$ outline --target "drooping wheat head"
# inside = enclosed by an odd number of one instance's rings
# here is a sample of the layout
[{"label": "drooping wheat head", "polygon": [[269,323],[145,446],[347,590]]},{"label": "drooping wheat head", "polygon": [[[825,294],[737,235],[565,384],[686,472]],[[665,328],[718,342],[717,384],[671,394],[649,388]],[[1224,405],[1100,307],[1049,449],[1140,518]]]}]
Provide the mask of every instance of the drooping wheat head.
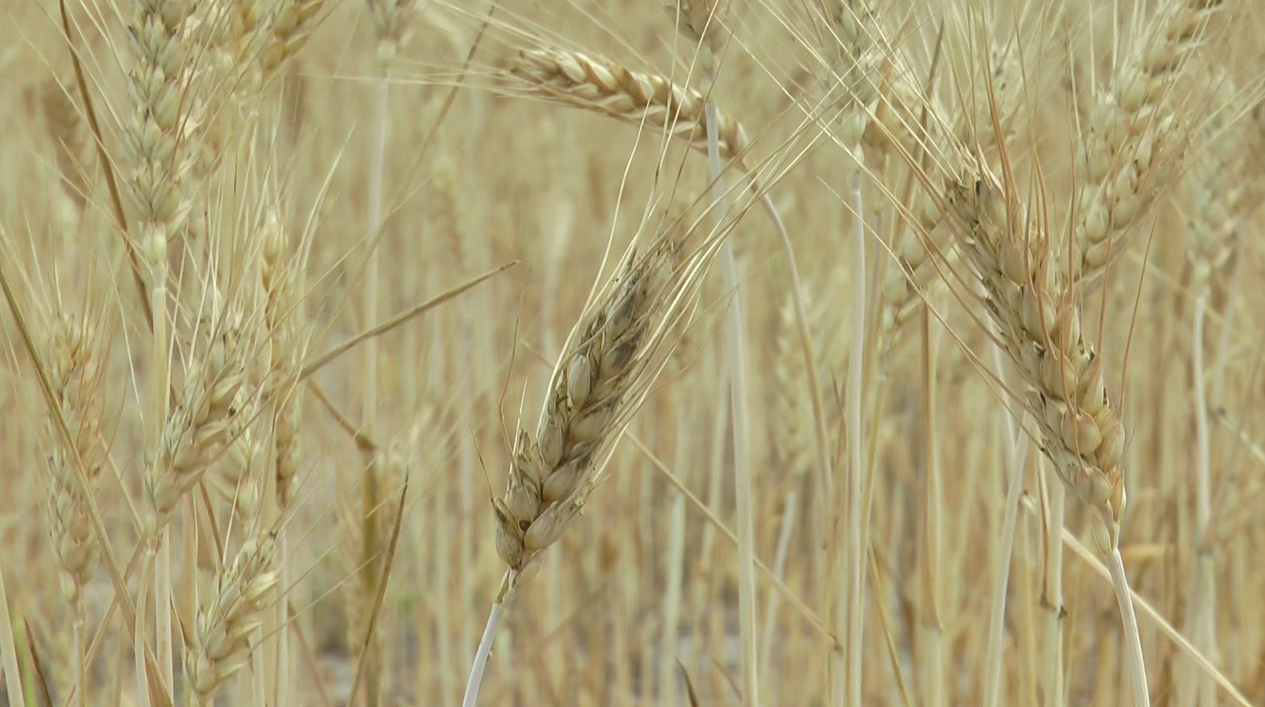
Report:
[{"label": "drooping wheat head", "polygon": [[1028,387],[1023,402],[1041,431],[1040,445],[1062,481],[1083,501],[1100,512],[1109,532],[1117,532],[1127,503],[1121,461],[1126,437],[1119,413],[1107,396],[1101,359],[1082,337],[1080,310],[1051,244],[1043,214],[1032,211],[1014,194],[1014,189],[986,169],[964,171],[962,177],[947,180],[944,197],[948,216],[954,219],[963,252],[986,291],[985,304],[997,328],[999,342],[1015,364]]},{"label": "drooping wheat head", "polygon": [[[705,96],[700,92],[675,84],[665,77],[632,70],[613,60],[589,56],[581,52],[552,48],[523,50],[502,79],[507,91],[517,91],[581,109],[603,113],[627,123],[665,130],[668,135],[685,139],[697,150],[706,152]],[[721,155],[727,159],[741,158],[748,148],[748,138],[742,125],[732,116],[721,110],[718,114],[717,131]]]}]

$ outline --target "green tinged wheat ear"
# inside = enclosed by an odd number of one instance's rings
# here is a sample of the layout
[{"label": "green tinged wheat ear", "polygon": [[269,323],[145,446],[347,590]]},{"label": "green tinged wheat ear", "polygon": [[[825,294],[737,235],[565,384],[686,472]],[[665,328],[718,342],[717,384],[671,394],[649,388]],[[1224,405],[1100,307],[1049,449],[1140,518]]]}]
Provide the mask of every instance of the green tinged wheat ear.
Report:
[{"label": "green tinged wheat ear", "polygon": [[626,410],[630,392],[642,383],[654,344],[652,333],[673,289],[674,271],[679,256],[678,244],[665,239],[625,266],[624,270],[581,319],[575,336],[559,358],[553,386],[534,436],[520,430],[515,446],[507,490],[502,498],[493,500],[496,519],[495,546],[499,556],[511,569],[521,569],[529,558],[556,542],[585,504],[584,485],[593,482],[604,447],[613,437]]},{"label": "green tinged wheat ear", "polygon": [[276,566],[275,532],[260,533],[256,528],[244,542],[231,563],[220,569],[213,592],[198,609],[185,661],[185,674],[193,705],[211,705],[217,688],[249,663],[251,653],[260,641],[265,612],[276,601],[275,592],[279,576]]},{"label": "green tinged wheat ear", "polygon": [[[103,349],[93,326],[86,320],[62,313],[53,324],[48,334],[46,357],[51,388],[72,436],[89,485],[89,493],[94,493],[107,452],[101,435],[100,422],[104,407]],[[56,434],[50,433],[48,464],[48,494],[45,508],[50,540],[59,566],[63,599],[72,604],[78,602],[85,586],[92,577],[98,557],[98,546],[82,489],[75,476],[72,458]]]},{"label": "green tinged wheat ear", "polygon": [[299,431],[302,419],[303,386],[297,378],[306,346],[301,336],[302,308],[298,300],[299,261],[290,257],[288,239],[275,209],[270,209],[265,216],[262,236],[263,244],[261,268],[261,282],[265,294],[264,317],[270,339],[270,377],[276,387],[273,397],[275,408],[273,437],[276,459],[276,493],[279,505],[286,509],[292,501],[294,481],[297,475],[300,457]]},{"label": "green tinged wheat ear", "polygon": [[125,190],[139,226],[141,249],[150,264],[164,262],[168,241],[183,223],[190,209],[192,186],[189,177],[198,150],[197,133],[202,121],[201,106],[193,87],[196,80],[195,60],[200,49],[187,37],[188,21],[199,6],[199,0],[139,0],[128,30],[128,45],[134,61],[128,77],[133,111],[126,118],[123,131],[131,159]]},{"label": "green tinged wheat ear", "polygon": [[1163,0],[1139,40],[1132,45],[1108,88],[1094,93],[1087,126],[1083,127],[1076,202],[1075,250],[1073,264],[1077,278],[1089,282],[1096,280],[1125,248],[1120,239],[1147,212],[1168,171],[1156,168],[1172,159],[1180,147],[1179,132],[1173,109],[1165,104],[1186,58],[1202,37],[1210,14],[1221,5],[1221,0]]},{"label": "green tinged wheat ear", "polygon": [[247,367],[254,349],[253,334],[248,327],[240,303],[225,303],[217,288],[211,284],[202,304],[202,315],[196,327],[197,340],[187,365],[182,390],[175,408],[164,424],[156,458],[148,468],[143,480],[145,497],[149,506],[148,532],[152,535],[165,527],[174,513],[181,497],[198,483],[207,469],[233,440],[232,431],[239,418],[249,419],[256,403],[255,393],[248,384]]}]

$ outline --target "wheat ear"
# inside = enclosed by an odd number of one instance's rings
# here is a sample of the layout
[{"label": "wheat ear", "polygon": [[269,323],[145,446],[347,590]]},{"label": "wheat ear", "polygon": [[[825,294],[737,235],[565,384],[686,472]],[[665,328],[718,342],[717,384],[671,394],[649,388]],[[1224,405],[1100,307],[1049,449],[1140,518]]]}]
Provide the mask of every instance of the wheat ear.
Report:
[{"label": "wheat ear", "polygon": [[[593,57],[580,52],[548,48],[521,51],[508,76],[525,86],[528,93],[587,110],[604,113],[627,123],[649,126],[667,131],[670,135],[686,139],[693,148],[703,152],[707,150],[706,98],[698,91],[680,86],[662,76],[634,71],[613,60]],[[721,155],[727,159],[741,158],[748,146],[748,138],[740,123],[728,113],[719,112],[717,116],[717,137]]]},{"label": "wheat ear", "polygon": [[1119,413],[1107,396],[1101,360],[1082,338],[1080,311],[1050,249],[1044,223],[1030,215],[1014,195],[1013,182],[1008,189],[986,169],[949,179],[944,194],[947,211],[955,220],[962,247],[986,292],[985,303],[997,327],[999,340],[1027,384],[1025,407],[1037,424],[1042,452],[1050,459],[1061,481],[1092,509],[1096,541],[1111,568],[1129,649],[1137,707],[1149,706],[1141,644],[1118,545],[1126,503],[1124,477],[1120,466],[1125,436]]},{"label": "wheat ear", "polygon": [[1186,58],[1202,37],[1210,14],[1221,6],[1221,0],[1164,0],[1141,37],[1124,58],[1110,88],[1095,93],[1081,147],[1075,232],[1074,275],[1088,284],[1101,278],[1112,260],[1125,249],[1122,239],[1131,227],[1144,216],[1161,186],[1165,171],[1158,168],[1178,146],[1175,114],[1165,102]]},{"label": "wheat ear", "polygon": [[686,306],[686,296],[715,252],[714,242],[682,262],[684,243],[662,235],[641,254],[630,254],[613,280],[597,294],[568,339],[555,367],[535,436],[519,430],[505,494],[492,500],[495,520],[494,548],[508,568],[475,655],[462,706],[474,707],[492,642],[524,568],[561,537],[601,480],[599,472],[628,417],[635,411],[658,370],[652,359],[664,339],[664,323]]},{"label": "wheat ear", "polygon": [[95,493],[106,451],[100,432],[100,423],[104,402],[101,341],[90,322],[62,313],[51,327],[47,348],[50,385],[72,437],[88,483],[86,491],[79,485],[67,450],[63,448],[50,420],[49,484],[46,512],[50,540],[61,571],[61,589],[63,597],[71,606],[74,638],[75,685],[80,707],[87,704],[86,656],[83,591],[94,572],[98,557],[98,548],[84,493]]},{"label": "wheat ear", "polygon": [[219,686],[249,663],[251,654],[260,640],[259,630],[263,625],[263,614],[275,599],[274,594],[277,584],[275,532],[261,533],[256,529],[242,546],[231,563],[221,569],[216,580],[216,587],[206,603],[199,607],[193,628],[190,650],[186,656],[185,671],[191,693],[191,703],[197,705],[210,705]]},{"label": "wheat ear", "polygon": [[679,254],[676,243],[664,240],[627,265],[620,277],[579,323],[577,333],[559,359],[552,387],[534,437],[521,430],[516,443],[507,491],[501,499],[494,499],[497,553],[511,570],[521,570],[528,560],[557,541],[582,508],[599,465],[601,455],[627,411],[630,395],[644,380],[654,343],[657,320],[666,304]]}]

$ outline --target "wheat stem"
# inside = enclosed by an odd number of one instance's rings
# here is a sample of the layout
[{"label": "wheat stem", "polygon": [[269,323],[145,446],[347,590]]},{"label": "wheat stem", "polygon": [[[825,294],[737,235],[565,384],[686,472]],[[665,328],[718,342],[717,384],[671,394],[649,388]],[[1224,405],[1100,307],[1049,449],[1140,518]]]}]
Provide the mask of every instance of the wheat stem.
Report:
[{"label": "wheat stem", "polygon": [[[783,505],[782,522],[775,551],[773,565],[773,574],[780,582],[785,576],[786,564],[795,527],[798,498],[796,491],[792,490],[786,493]],[[763,627],[762,642],[759,656],[760,664],[759,674],[765,676],[766,687],[775,674],[770,669],[770,663],[776,632],[776,620],[781,596],[774,591],[768,597]]]},{"label": "wheat stem", "polygon": [[505,575],[500,593],[492,605],[486,625],[476,651],[474,661],[472,665],[462,703],[462,707],[476,707],[479,690],[494,640],[500,624],[513,593],[514,570],[510,569]]},{"label": "wheat stem", "polygon": [[13,623],[9,611],[8,597],[4,579],[3,567],[0,567],[0,664],[4,669],[8,700],[9,705],[25,705],[21,676],[19,672],[18,654],[13,633]]},{"label": "wheat stem", "polygon": [[[1195,299],[1191,360],[1195,402],[1196,452],[1196,589],[1192,600],[1195,604],[1194,634],[1197,646],[1211,659],[1216,659],[1216,615],[1215,568],[1210,534],[1211,522],[1210,444],[1203,350],[1204,346],[1204,327],[1207,299],[1206,291],[1198,294]],[[1198,699],[1199,707],[1215,707],[1215,685],[1207,674],[1200,674],[1190,696]]]},{"label": "wheat stem", "polygon": [[937,347],[932,335],[933,320],[929,305],[924,305],[922,318],[923,392],[923,424],[925,491],[924,547],[925,567],[924,585],[926,602],[924,609],[924,625],[926,645],[927,707],[942,707],[946,702],[942,619],[939,608],[941,583],[944,577],[942,564],[944,539],[942,521],[944,510],[943,489],[937,452],[936,401],[936,361]]},{"label": "wheat stem", "polygon": [[1048,474],[1045,476],[1049,499],[1049,507],[1045,530],[1045,562],[1043,598],[1046,620],[1044,654],[1044,680],[1045,706],[1050,707],[1063,707],[1065,700],[1063,665],[1063,600],[1062,596],[1063,550],[1061,539],[1064,526],[1066,499],[1066,489],[1062,482]]},{"label": "wheat stem", "polygon": [[[658,671],[659,704],[673,704],[678,702],[679,689],[676,666],[679,644],[679,630],[684,572],[686,533],[686,498],[678,493],[672,500],[669,512],[669,532],[666,565],[666,584],[663,605],[663,630]],[[675,463],[678,468],[683,468],[687,459],[688,442],[691,438],[689,426],[692,421],[688,394],[682,394],[678,397],[675,412]]]},{"label": "wheat stem", "polygon": [[1120,553],[1117,539],[1105,557],[1119,605],[1129,660],[1135,707],[1151,707],[1143,653],[1135,611],[1122,557]]},{"label": "wheat stem", "polygon": [[989,621],[988,645],[985,662],[986,668],[985,696],[984,707],[998,707],[1003,661],[1004,623],[1005,607],[1019,506],[1029,436],[1024,432],[1026,416],[1016,431],[1017,438],[1013,445],[1007,445],[1012,453],[1007,462],[1008,474],[1008,488],[1003,517],[1002,532],[995,561]]},{"label": "wheat stem", "polygon": [[[739,578],[739,599],[741,650],[744,679],[743,704],[749,707],[759,707],[756,653],[753,513],[751,495],[749,421],[743,303],[732,243],[728,237],[721,246],[719,254],[725,290],[732,298],[728,306],[724,330],[726,356],[731,374],[731,403],[733,419],[734,469],[736,489]],[[714,190],[714,211],[718,231],[724,227],[728,210],[721,170],[718,134],[718,108],[712,100],[705,104],[708,163]]]},{"label": "wheat stem", "polygon": [[[1213,677],[1217,685],[1231,697],[1233,703],[1241,707],[1254,707],[1237,687],[1187,640],[1157,609],[1126,585],[1125,589],[1127,594],[1141,611],[1182,653],[1195,662],[1198,667]],[[1064,528],[1062,532],[1062,542],[1103,578],[1112,581],[1112,573],[1095,552],[1079,541],[1069,529]],[[1025,495],[1022,500],[1023,507],[1032,514],[1039,513],[1032,498]]]},{"label": "wheat stem", "polygon": [[72,634],[75,669],[74,682],[76,690],[76,704],[80,707],[87,707],[88,703],[86,695],[87,679],[87,662],[86,658],[84,609],[83,598],[78,598],[73,609]]},{"label": "wheat stem", "polygon": [[[849,361],[846,410],[847,444],[849,452],[849,465],[847,499],[848,539],[846,598],[846,628],[847,662],[846,683],[847,707],[862,707],[862,669],[865,554],[862,540],[864,503],[863,494],[865,468],[862,441],[864,437],[862,412],[864,391],[863,378],[866,332],[867,293],[866,288],[865,253],[866,227],[861,175],[855,171],[851,177],[854,258],[853,285],[853,338]],[[838,694],[832,702],[837,705],[843,704],[843,694]]]}]

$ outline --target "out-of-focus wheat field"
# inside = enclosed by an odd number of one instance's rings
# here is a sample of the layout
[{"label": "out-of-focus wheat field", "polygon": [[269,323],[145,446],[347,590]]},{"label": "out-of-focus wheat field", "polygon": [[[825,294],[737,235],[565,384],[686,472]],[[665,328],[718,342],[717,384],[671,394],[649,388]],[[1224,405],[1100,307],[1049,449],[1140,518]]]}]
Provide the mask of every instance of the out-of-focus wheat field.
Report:
[{"label": "out-of-focus wheat field", "polygon": [[[461,705],[482,639],[477,705],[933,707],[1265,705],[1265,384],[1260,202],[1265,192],[1265,8],[1256,0],[368,0],[12,0],[0,4],[0,455],[0,705]],[[628,291],[636,276],[620,260],[668,241],[683,246],[662,290]],[[717,108],[718,161],[709,166],[705,103]],[[578,509],[565,531],[540,543],[544,522]],[[520,482],[532,489],[527,512],[512,504]],[[568,469],[588,483],[556,492]],[[1146,701],[1134,686],[1139,661],[1146,665]]]}]

